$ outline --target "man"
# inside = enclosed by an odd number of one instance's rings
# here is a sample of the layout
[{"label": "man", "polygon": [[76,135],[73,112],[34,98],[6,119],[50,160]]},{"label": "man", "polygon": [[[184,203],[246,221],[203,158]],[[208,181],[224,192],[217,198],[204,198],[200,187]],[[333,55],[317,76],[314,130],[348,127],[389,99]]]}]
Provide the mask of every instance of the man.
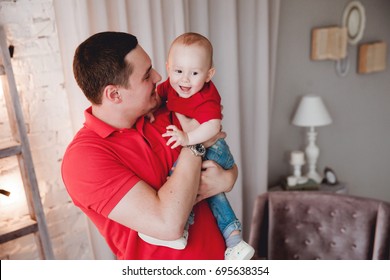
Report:
[{"label": "man", "polygon": [[[237,168],[226,171],[211,161],[202,162],[199,147],[190,147],[171,149],[162,136],[169,124],[181,125],[183,130],[191,130],[191,122],[179,115],[180,121],[164,107],[154,113],[155,120],[152,124],[144,116],[156,109],[158,105],[155,88],[161,77],[152,67],[151,60],[132,34],[116,32],[104,32],[93,35],[81,44],[76,50],[73,63],[75,79],[92,105],[85,112],[85,123],[68,147],[63,159],[62,174],[65,185],[73,201],[95,224],[118,259],[223,259],[225,248],[224,241],[207,203],[203,199],[221,192],[230,191],[237,177]],[[174,240],[180,238],[192,208],[197,221],[189,228],[190,234],[187,246],[184,250],[176,250],[165,247],[148,244],[138,237],[138,231],[162,240]],[[167,175],[175,160],[179,161],[172,175],[167,181]]]}]

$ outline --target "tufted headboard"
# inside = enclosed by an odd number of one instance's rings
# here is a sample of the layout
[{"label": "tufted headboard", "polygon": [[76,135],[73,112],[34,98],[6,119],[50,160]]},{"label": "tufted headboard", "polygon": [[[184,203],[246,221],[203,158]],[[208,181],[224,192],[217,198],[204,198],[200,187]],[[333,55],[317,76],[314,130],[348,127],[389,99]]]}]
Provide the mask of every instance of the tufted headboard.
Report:
[{"label": "tufted headboard", "polygon": [[359,197],[314,191],[283,191],[265,193],[257,197],[253,213],[249,243],[256,249],[255,258],[262,259],[326,259],[330,260],[345,259],[353,260],[362,259],[390,259],[390,203],[372,199]]}]

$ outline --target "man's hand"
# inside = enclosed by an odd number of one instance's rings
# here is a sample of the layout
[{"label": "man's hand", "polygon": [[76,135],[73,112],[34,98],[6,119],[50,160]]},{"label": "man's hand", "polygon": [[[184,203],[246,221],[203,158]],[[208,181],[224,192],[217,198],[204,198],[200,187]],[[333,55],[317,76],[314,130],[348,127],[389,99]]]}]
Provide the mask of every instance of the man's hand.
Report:
[{"label": "man's hand", "polygon": [[211,147],[217,140],[222,138],[226,138],[227,135],[226,134],[224,131],[221,131],[213,137],[207,141],[203,143],[206,148]]},{"label": "man's hand", "polygon": [[220,193],[223,192],[227,192],[231,191],[238,176],[238,169],[235,164],[230,170],[225,170],[214,161],[208,160],[202,163],[201,181],[200,186],[196,200],[196,203],[202,200]]}]

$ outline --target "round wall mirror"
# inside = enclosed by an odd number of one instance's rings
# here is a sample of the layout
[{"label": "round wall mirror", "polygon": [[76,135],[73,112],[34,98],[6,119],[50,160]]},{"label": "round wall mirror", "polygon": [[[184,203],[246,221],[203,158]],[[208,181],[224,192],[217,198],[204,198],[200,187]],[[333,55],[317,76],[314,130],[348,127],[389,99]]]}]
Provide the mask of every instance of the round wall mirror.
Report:
[{"label": "round wall mirror", "polygon": [[351,1],[346,7],[343,14],[342,26],[347,28],[348,42],[353,45],[357,44],[362,38],[364,33],[366,17],[365,19],[365,10],[362,4],[358,1]]}]

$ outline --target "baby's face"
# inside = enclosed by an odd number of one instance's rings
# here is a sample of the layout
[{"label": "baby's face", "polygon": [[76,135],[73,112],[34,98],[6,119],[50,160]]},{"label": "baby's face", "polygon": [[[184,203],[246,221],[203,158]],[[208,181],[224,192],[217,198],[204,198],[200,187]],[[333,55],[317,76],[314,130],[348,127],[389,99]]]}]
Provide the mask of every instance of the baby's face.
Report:
[{"label": "baby's face", "polygon": [[210,81],[212,76],[211,71],[211,59],[206,49],[196,44],[187,46],[182,44],[175,44],[171,49],[168,57],[167,68],[171,86],[172,86],[181,98],[188,98],[201,90],[206,82]]}]

